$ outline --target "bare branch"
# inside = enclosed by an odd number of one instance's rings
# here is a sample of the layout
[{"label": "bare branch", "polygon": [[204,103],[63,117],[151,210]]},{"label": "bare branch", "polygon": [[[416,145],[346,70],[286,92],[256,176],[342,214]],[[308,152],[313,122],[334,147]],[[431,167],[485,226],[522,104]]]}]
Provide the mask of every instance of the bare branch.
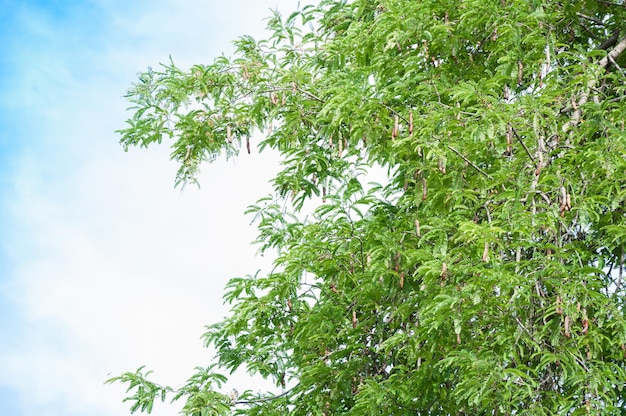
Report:
[{"label": "bare branch", "polygon": [[454,148],[452,146],[448,145],[447,147],[452,151],[459,156],[467,163],[480,173],[491,180],[494,178],[476,165]]},{"label": "bare branch", "polygon": [[511,129],[518,140],[524,149],[526,153],[533,163],[535,162],[535,160],[528,148],[522,139],[518,134],[515,129],[511,126]]}]

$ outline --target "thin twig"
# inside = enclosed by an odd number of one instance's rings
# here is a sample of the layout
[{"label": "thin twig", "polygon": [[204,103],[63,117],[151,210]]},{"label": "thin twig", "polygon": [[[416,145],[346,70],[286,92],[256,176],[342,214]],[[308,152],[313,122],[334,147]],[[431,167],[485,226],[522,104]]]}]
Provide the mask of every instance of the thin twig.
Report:
[{"label": "thin twig", "polygon": [[296,87],[297,91],[298,91],[322,103],[325,101],[308,91],[304,90],[298,86]]},{"label": "thin twig", "polygon": [[510,127],[514,134],[524,149],[526,153],[529,157],[533,163],[535,163],[535,159],[534,158],[527,147],[522,139],[518,134],[515,129],[511,126]]},{"label": "thin twig", "polygon": [[616,286],[616,293],[618,293],[620,289],[622,284],[625,255],[624,247],[622,244],[620,252],[620,262],[618,276],[618,280]]},{"label": "thin twig", "polygon": [[603,26],[604,24],[602,21],[594,17],[583,14],[584,13],[577,12],[576,15],[583,18],[593,22],[599,25]]},{"label": "thin twig", "polygon": [[234,402],[234,404],[245,404],[243,405],[261,403],[277,399],[285,396],[291,393],[298,385],[296,385],[291,389],[282,393],[277,395],[250,400],[242,400]]},{"label": "thin twig", "polygon": [[467,163],[480,173],[491,180],[494,178],[476,165],[454,148],[452,146],[448,145],[447,146],[448,148],[455,153],[460,157]]}]

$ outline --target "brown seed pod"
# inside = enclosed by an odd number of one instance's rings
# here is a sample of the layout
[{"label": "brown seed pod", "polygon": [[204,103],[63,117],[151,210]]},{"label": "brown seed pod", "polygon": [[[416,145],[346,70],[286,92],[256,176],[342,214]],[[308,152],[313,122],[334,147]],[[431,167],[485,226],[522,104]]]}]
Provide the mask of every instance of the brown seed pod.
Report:
[{"label": "brown seed pod", "polygon": [[250,154],[251,154],[251,150],[250,139],[249,137],[246,137],[246,145],[247,153]]},{"label": "brown seed pod", "polygon": [[444,282],[447,277],[447,266],[445,262],[443,262],[442,265],[441,277],[442,283]]},{"label": "brown seed pod", "polygon": [[589,320],[587,314],[586,308],[583,308],[582,311],[582,333],[585,334],[588,332],[589,328]]},{"label": "brown seed pod", "polygon": [[400,253],[396,253],[396,254],[394,257],[394,270],[397,274],[399,271],[399,269]]},{"label": "brown seed pod", "polygon": [[416,235],[417,237],[421,237],[420,221],[417,218],[415,221],[415,225]]},{"label": "brown seed pod", "polygon": [[513,152],[512,151],[512,135],[513,135],[512,131],[512,127],[509,125],[507,129],[506,137],[507,141],[507,145],[505,153],[505,156],[512,156]]},{"label": "brown seed pod", "polygon": [[352,312],[352,324],[353,328],[356,328],[358,322],[356,312],[354,309]]},{"label": "brown seed pod", "polygon": [[342,157],[343,149],[343,140],[340,138],[339,137],[338,144],[338,158],[340,158]]},{"label": "brown seed pod", "polygon": [[486,241],[484,244],[484,249],[482,257],[482,261],[484,262],[488,262],[489,260],[489,245]]},{"label": "brown seed pod", "polygon": [[400,116],[396,115],[394,121],[394,125],[392,134],[392,138],[398,137],[399,133],[399,117]]},{"label": "brown seed pod", "polygon": [[571,323],[571,319],[570,316],[565,316],[564,321],[564,333],[567,338],[570,338],[571,336],[570,327]]}]

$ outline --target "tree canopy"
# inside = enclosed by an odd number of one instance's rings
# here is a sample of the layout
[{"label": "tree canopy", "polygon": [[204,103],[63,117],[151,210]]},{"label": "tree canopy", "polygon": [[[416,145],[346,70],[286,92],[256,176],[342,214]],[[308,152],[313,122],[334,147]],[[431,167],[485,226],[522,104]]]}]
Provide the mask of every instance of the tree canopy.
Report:
[{"label": "tree canopy", "polygon": [[[200,369],[177,391],[146,380],[143,368],[111,379],[128,383],[132,410],[150,411],[156,397],[183,400],[185,415],[625,415],[626,337],[624,264],[626,239],[626,72],[626,3],[620,0],[325,0],[302,7],[289,16],[272,15],[267,39],[238,38],[234,55],[182,70],[171,63],[143,73],[127,94],[134,107],[127,127],[120,131],[124,148],[168,142],[180,167],[175,183],[195,182],[201,163],[250,151],[250,141],[261,136],[260,149],[275,149],[282,157],[281,171],[273,179],[275,194],[252,205],[248,211],[257,220],[259,249],[278,252],[272,272],[231,279],[223,299],[233,307],[229,318],[207,327],[203,342],[217,350],[215,365]],[[219,389],[227,373],[238,368],[269,378],[284,392],[230,397]],[[368,184],[367,173],[374,165],[383,167],[389,176],[379,184]]]}]

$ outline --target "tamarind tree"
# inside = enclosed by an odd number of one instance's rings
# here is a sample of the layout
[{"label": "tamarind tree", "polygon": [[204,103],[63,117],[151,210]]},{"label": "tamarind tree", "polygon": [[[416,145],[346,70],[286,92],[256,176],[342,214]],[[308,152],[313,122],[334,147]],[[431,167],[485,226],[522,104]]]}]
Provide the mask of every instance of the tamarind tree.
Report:
[{"label": "tamarind tree", "polygon": [[[268,22],[268,39],[238,38],[234,55],[182,70],[172,63],[141,74],[127,94],[135,107],[120,140],[125,148],[168,141],[179,167],[176,183],[195,182],[201,163],[250,151],[250,140],[260,137],[259,149],[275,149],[282,157],[281,171],[273,179],[275,194],[249,207],[257,222],[259,249],[278,252],[272,272],[230,279],[223,299],[233,307],[230,317],[208,327],[202,339],[218,353],[213,366],[198,369],[179,390],[148,381],[142,369],[110,379],[128,383],[132,409],[149,412],[156,398],[184,401],[184,415],[625,415],[626,337],[624,264],[626,239],[626,3],[618,0],[324,0],[285,16],[275,14]],[[230,397],[220,390],[226,373],[240,368],[273,381],[283,392]],[[373,165],[384,167],[388,177],[379,184],[368,183],[367,173]]]}]

